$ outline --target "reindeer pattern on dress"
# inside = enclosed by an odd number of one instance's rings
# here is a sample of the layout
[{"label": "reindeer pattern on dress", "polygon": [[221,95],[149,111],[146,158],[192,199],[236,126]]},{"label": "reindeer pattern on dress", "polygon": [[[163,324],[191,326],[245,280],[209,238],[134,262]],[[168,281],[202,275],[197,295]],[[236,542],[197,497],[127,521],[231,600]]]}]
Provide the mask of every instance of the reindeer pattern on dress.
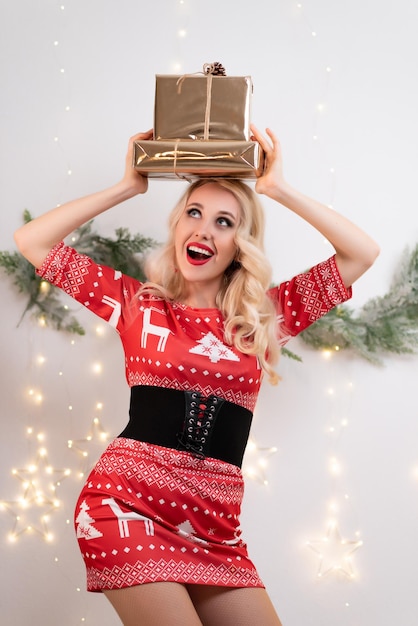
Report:
[{"label": "reindeer pattern on dress", "polygon": [[113,497],[111,497],[102,499],[102,505],[108,505],[118,520],[118,526],[120,537],[123,538],[130,536],[129,529],[129,522],[139,521],[143,521],[144,523],[146,535],[150,536],[154,536],[154,524],[152,520],[132,510],[130,511],[123,511]]},{"label": "reindeer pattern on dress", "polygon": [[151,321],[151,312],[153,311],[161,315],[166,315],[159,309],[152,306],[144,309],[143,318],[143,324],[141,336],[141,348],[146,349],[148,337],[151,335],[159,337],[157,348],[157,351],[164,353],[168,337],[173,332],[165,326],[161,326]]}]

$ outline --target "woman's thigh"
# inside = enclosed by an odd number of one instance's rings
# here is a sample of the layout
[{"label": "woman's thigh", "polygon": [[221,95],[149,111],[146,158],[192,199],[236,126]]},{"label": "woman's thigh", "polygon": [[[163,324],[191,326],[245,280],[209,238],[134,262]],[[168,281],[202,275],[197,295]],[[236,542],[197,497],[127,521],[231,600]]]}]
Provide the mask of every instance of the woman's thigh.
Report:
[{"label": "woman's thigh", "polygon": [[107,590],[103,592],[111,603],[118,614],[124,626],[203,626],[186,588],[181,584],[166,582],[155,582],[114,590]]},{"label": "woman's thigh", "polygon": [[196,585],[188,585],[188,590],[197,612],[204,626],[253,626],[257,624],[264,626],[281,626],[280,620],[265,589],[261,588],[231,588]]}]

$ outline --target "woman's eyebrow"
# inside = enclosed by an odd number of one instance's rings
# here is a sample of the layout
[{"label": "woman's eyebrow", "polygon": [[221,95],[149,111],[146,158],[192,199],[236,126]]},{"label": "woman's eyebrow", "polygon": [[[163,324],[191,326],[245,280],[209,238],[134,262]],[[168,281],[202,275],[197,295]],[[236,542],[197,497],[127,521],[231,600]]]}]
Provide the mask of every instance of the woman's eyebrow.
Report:
[{"label": "woman's eyebrow", "polygon": [[222,210],[221,208],[220,213],[221,215],[225,215],[228,216],[235,221],[236,219],[236,215],[226,210]]}]

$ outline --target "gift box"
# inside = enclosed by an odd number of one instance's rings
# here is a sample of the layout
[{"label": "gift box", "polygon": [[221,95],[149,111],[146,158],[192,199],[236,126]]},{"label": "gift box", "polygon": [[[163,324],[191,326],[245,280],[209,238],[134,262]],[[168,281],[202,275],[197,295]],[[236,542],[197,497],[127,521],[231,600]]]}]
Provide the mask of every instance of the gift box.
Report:
[{"label": "gift box", "polygon": [[154,119],[154,140],[176,139],[209,140],[227,140],[250,141],[250,110],[252,91],[252,81],[250,76],[235,77],[214,75],[210,72],[198,74],[170,75],[156,75]]},{"label": "gift box", "polygon": [[149,177],[162,179],[173,178],[184,178],[207,177],[253,179],[261,174],[264,166],[264,153],[257,141],[248,141],[212,140],[208,141],[190,140],[146,140],[135,142],[134,149],[133,166],[139,172]]}]

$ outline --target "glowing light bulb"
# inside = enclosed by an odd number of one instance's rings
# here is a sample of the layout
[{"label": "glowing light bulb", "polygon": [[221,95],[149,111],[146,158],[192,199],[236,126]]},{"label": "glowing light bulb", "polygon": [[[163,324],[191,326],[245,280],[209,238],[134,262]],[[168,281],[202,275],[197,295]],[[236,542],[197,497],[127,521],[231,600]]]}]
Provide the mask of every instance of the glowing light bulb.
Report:
[{"label": "glowing light bulb", "polygon": [[339,508],[337,503],[335,502],[331,502],[329,506],[330,510],[334,513],[337,513]]},{"label": "glowing light bulb", "polygon": [[341,474],[342,469],[340,464],[336,457],[332,457],[329,462],[329,468],[331,473],[335,475],[337,475]]},{"label": "glowing light bulb", "polygon": [[95,331],[97,335],[97,336],[101,336],[105,335],[105,329],[104,325],[97,325]]},{"label": "glowing light bulb", "polygon": [[98,362],[97,362],[92,365],[92,369],[95,374],[101,374],[102,372],[102,364]]}]

